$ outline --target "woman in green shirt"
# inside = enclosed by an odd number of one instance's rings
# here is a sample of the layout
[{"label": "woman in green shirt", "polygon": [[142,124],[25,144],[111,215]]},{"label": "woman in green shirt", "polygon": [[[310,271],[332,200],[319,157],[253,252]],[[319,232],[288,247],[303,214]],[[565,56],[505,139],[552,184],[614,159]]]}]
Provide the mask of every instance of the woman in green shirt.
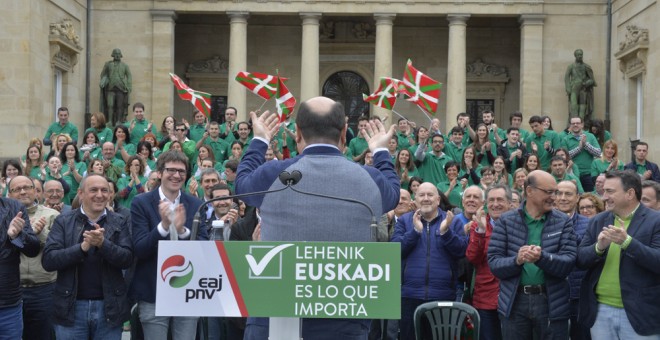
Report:
[{"label": "woman in green shirt", "polygon": [[507,172],[504,160],[502,156],[497,156],[493,163],[493,167],[495,175],[495,183],[502,184],[510,186],[513,181],[512,176]]},{"label": "woman in green shirt", "polygon": [[115,127],[113,134],[114,136],[112,142],[114,143],[116,151],[115,158],[123,161],[128,164],[128,159],[136,153],[135,145],[131,144],[130,134],[127,126],[119,125]]},{"label": "woman in green shirt", "polygon": [[39,179],[41,175],[41,171],[45,164],[41,150],[37,145],[32,145],[27,148],[26,154],[26,160],[24,168],[25,173],[31,178]]},{"label": "woman in green shirt", "polygon": [[417,169],[412,158],[411,152],[407,149],[401,149],[398,153],[395,163],[395,169],[400,179],[401,189],[407,190],[409,186],[410,177],[411,178],[418,175]]},{"label": "woman in green shirt", "polygon": [[[482,123],[477,125],[476,135],[475,133],[476,138],[473,143],[474,148],[476,153],[476,158],[479,164],[483,166],[492,166],[492,157],[497,154],[496,150],[496,145],[490,141],[488,134],[488,129],[486,125]],[[490,158],[488,153],[490,151]]]},{"label": "woman in green shirt", "polygon": [[462,197],[463,191],[467,186],[468,182],[466,178],[459,179],[459,163],[454,161],[450,161],[445,164],[444,169],[446,174],[447,180],[437,184],[437,188],[448,197],[450,203],[456,207],[462,207]]},{"label": "woman in green shirt", "polygon": [[90,119],[90,123],[91,127],[86,130],[85,133],[86,134],[89,132],[94,132],[98,138],[98,144],[101,145],[106,142],[112,141],[113,137],[113,131],[106,126],[106,122],[105,115],[100,112],[96,112],[91,115]]},{"label": "woman in green shirt", "polygon": [[145,141],[138,142],[137,149],[138,150],[137,154],[145,163],[145,176],[149,177],[148,176],[152,171],[156,171],[157,167],[157,161],[153,154],[153,150],[150,143]]},{"label": "woman in green shirt", "polygon": [[591,166],[591,174],[594,184],[596,179],[601,173],[605,173],[612,170],[624,170],[624,163],[618,159],[618,147],[617,143],[613,140],[608,140],[603,144],[602,155],[600,159],[594,159]]},{"label": "woman in green shirt", "polygon": [[68,200],[71,202],[75,197],[84,173],[86,169],[85,163],[80,161],[79,151],[77,147],[73,142],[65,144],[60,154],[60,159],[62,162],[62,172],[65,179],[71,186],[68,196]]},{"label": "woman in green shirt", "polygon": [[474,146],[470,145],[464,150],[461,162],[461,167],[459,173],[459,177],[463,177],[467,175],[468,183],[470,185],[474,185],[480,183],[480,170],[482,166],[477,161],[476,154],[476,150]]},{"label": "woman in green shirt", "polygon": [[409,185],[408,192],[410,193],[412,201],[414,201],[414,198],[418,188],[423,182],[422,178],[420,177],[414,176],[416,177],[411,177],[409,181]]},{"label": "woman in green shirt", "polygon": [[88,164],[92,159],[98,158],[102,157],[101,153],[101,149],[98,138],[95,132],[89,131],[84,134],[83,139],[83,143],[79,150],[83,153],[82,160]]},{"label": "woman in green shirt", "polygon": [[129,158],[124,170],[126,176],[121,178],[117,181],[118,192],[117,195],[119,204],[122,206],[130,209],[132,199],[139,194],[145,192],[145,185],[148,179],[144,176],[145,168],[145,162],[138,156],[134,155]]}]

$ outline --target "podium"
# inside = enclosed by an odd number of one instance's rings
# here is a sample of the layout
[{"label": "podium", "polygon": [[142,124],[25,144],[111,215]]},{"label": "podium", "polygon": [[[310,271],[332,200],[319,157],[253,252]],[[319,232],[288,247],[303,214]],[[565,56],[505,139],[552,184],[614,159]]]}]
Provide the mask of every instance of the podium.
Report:
[{"label": "podium", "polygon": [[159,242],[156,311],[157,316],[270,317],[270,339],[296,340],[300,339],[300,318],[385,319],[400,319],[400,301],[401,256],[399,243],[353,242],[271,242],[197,241],[176,242],[164,240]]}]

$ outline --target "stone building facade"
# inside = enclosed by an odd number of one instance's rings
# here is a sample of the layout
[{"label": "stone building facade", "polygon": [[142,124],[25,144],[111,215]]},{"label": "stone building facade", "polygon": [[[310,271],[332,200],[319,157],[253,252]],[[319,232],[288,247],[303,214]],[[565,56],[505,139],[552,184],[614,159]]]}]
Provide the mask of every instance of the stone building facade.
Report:
[{"label": "stone building facade", "polygon": [[[318,95],[327,95],[344,101],[353,116],[366,112],[396,120],[398,116],[359,103],[360,91],[372,91],[380,76],[401,78],[406,61],[411,58],[415,67],[443,84],[437,114],[446,130],[452,126],[458,112],[493,108],[499,126],[507,128],[509,112],[520,110],[527,117],[538,113],[551,116],[556,129],[566,126],[568,103],[564,88],[564,71],[574,60],[573,51],[581,47],[596,76],[594,117],[609,120],[623,158],[630,156],[628,139],[642,139],[656,146],[660,139],[654,131],[660,118],[654,111],[660,107],[660,98],[654,94],[660,76],[658,26],[654,18],[660,14],[656,0],[329,0],[7,0],[1,10],[5,19],[0,24],[0,117],[4,118],[0,130],[12,143],[0,143],[0,155],[11,158],[25,153],[29,137],[42,137],[60,105],[70,108],[71,120],[83,131],[86,113],[98,111],[100,71],[114,48],[120,48],[134,78],[130,102],[144,102],[148,118],[158,127],[166,114],[191,120],[192,106],[178,99],[167,73],[176,73],[193,88],[214,94],[214,106],[231,105],[238,109],[240,119],[263,104],[262,99],[250,93],[233,79],[238,71],[278,73],[290,79],[286,84],[299,101]],[[417,107],[399,99],[395,111],[424,125],[429,120]],[[651,160],[660,160],[660,152],[651,147]],[[263,107],[274,110],[274,100]],[[608,21],[608,5],[613,13]]]}]

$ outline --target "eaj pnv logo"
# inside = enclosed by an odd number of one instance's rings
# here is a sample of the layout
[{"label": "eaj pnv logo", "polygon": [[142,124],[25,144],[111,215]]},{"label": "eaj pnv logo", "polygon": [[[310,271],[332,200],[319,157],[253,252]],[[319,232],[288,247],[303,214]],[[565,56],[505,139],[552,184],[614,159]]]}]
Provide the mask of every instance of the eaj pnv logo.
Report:
[{"label": "eaj pnv logo", "polygon": [[161,266],[161,277],[163,281],[167,283],[173,288],[180,288],[186,286],[192,279],[194,272],[193,264],[183,256],[179,255],[175,255],[166,259]]}]

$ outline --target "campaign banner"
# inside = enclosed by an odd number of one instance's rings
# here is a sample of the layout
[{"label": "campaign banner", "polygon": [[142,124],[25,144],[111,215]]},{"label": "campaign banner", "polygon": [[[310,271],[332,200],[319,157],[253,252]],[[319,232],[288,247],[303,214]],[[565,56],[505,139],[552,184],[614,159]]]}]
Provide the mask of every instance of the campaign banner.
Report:
[{"label": "campaign banner", "polygon": [[400,319],[400,243],[310,242],[269,242],[173,241],[159,241],[156,316],[194,316],[336,318]]}]

